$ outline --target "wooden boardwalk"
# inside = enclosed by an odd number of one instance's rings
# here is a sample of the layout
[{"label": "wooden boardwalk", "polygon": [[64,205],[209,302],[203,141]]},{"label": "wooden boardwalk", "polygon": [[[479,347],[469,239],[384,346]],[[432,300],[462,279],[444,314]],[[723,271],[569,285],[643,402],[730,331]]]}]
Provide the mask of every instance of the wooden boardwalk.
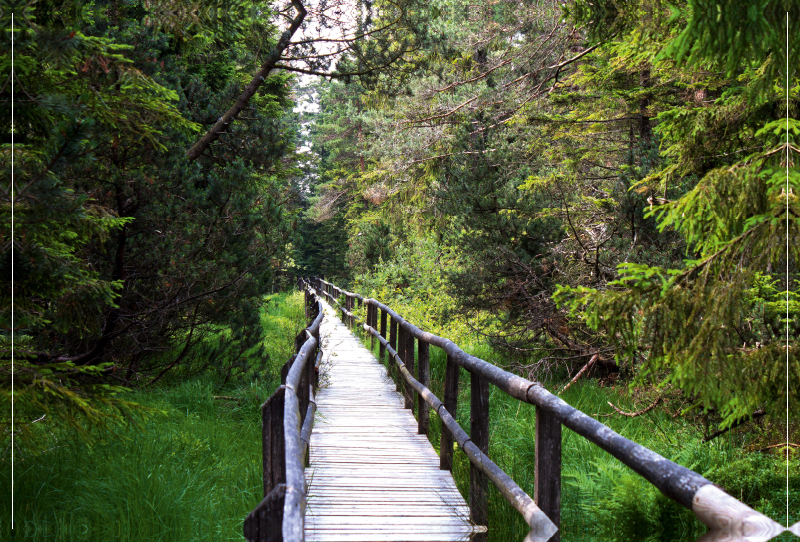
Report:
[{"label": "wooden boardwalk", "polygon": [[470,524],[468,506],[458,491],[449,471],[439,470],[439,457],[425,436],[417,434],[417,423],[411,411],[403,408],[403,399],[388,376],[386,370],[335,315],[331,307],[323,302],[325,316],[320,331],[324,355],[320,384],[316,397],[317,409],[311,441],[310,464],[305,473],[309,485],[305,535],[308,542],[349,541],[440,542],[469,540],[473,533],[484,529]]}]

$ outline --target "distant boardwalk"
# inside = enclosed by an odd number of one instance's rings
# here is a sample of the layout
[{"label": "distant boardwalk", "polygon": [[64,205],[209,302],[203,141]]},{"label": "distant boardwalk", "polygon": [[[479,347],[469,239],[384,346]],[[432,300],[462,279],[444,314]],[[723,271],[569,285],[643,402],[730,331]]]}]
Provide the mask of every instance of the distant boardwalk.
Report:
[{"label": "distant boardwalk", "polygon": [[468,506],[458,491],[449,471],[439,469],[439,457],[425,436],[417,434],[418,424],[410,410],[404,409],[403,398],[387,375],[386,370],[335,315],[334,310],[324,303],[325,315],[321,331],[324,355],[323,371],[316,397],[317,409],[311,441],[310,462],[305,475],[309,485],[305,530],[306,540],[310,542],[351,541],[439,542],[468,540],[473,532],[485,529],[470,524]]}]

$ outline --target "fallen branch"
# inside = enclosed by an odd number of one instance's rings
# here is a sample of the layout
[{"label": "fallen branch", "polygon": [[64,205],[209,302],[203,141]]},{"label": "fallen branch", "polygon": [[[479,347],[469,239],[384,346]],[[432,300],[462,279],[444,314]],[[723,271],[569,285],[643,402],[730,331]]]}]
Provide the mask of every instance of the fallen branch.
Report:
[{"label": "fallen branch", "polygon": [[600,354],[594,354],[590,359],[579,371],[573,378],[558,394],[559,395],[564,392],[579,379],[586,373],[588,377],[588,373],[594,365]]},{"label": "fallen branch", "polygon": [[790,447],[795,448],[800,448],[800,444],[786,442],[784,443],[780,443],[768,446],[760,449],[754,450],[756,452],[763,452],[769,450],[769,449],[785,447],[788,448]]},{"label": "fallen branch", "polygon": [[[652,410],[655,406],[661,402],[662,398],[660,395],[651,405],[644,409],[637,412],[627,412],[623,411],[614,405],[610,402],[608,402],[609,406],[613,409],[618,413],[624,416],[631,418],[637,417],[646,413]],[[597,416],[607,417],[613,415],[613,413],[609,414],[604,414],[606,415],[597,414]]]}]

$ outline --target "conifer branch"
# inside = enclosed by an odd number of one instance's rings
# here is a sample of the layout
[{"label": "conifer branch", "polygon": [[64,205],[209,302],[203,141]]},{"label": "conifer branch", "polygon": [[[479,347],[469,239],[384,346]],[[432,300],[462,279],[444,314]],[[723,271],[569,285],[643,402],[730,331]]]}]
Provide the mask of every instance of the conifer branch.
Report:
[{"label": "conifer branch", "polygon": [[293,19],[289,28],[284,32],[259,71],[255,75],[238,99],[235,105],[229,109],[201,139],[187,151],[186,155],[189,160],[193,161],[200,157],[221,134],[226,131],[235,120],[238,114],[247,107],[249,102],[277,64],[283,53],[290,44],[290,40],[299,28],[308,13],[300,0],[292,0],[292,4],[297,12],[297,16]]}]

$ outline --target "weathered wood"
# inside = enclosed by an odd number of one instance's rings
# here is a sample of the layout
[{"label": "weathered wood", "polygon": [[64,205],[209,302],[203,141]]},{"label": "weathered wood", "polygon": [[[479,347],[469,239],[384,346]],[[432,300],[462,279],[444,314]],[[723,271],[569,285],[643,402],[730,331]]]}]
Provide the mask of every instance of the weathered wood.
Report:
[{"label": "weathered wood", "polygon": [[765,541],[773,538],[786,530],[782,525],[746,506],[714,485],[709,485],[698,490],[693,500],[692,510],[700,521],[710,528],[716,531],[726,532],[738,536],[737,540],[756,541],[754,540]]},{"label": "weathered wood", "polygon": [[[418,379],[423,386],[430,389],[429,345],[423,341],[419,341],[418,346]],[[417,409],[418,415],[418,433],[428,436],[430,419],[429,407],[422,395],[418,395],[418,405]]]},{"label": "weathered wood", "polygon": [[[542,408],[537,407],[535,422],[535,463],[534,467],[535,479],[534,500],[538,507],[543,511],[556,527],[560,529],[561,477],[561,423]],[[560,532],[556,532],[549,542],[560,542]]]},{"label": "weathered wood", "polygon": [[[405,350],[406,346],[405,331],[403,327],[398,322],[397,331],[397,354],[404,363],[406,358]],[[396,386],[396,391],[400,391],[404,385],[403,379],[401,378],[399,374],[396,374],[395,382]]]},{"label": "weathered wood", "polygon": [[[387,329],[387,313],[381,309],[380,314],[380,334],[384,339],[388,336],[386,335]],[[379,360],[382,364],[384,361],[385,354],[386,350],[382,342],[379,347]]]},{"label": "weathered wood", "polygon": [[[379,317],[379,310],[376,306],[372,306],[372,322],[371,326],[376,330],[378,329],[379,325],[378,321]],[[375,337],[374,336],[371,340],[372,349],[374,350]]]},{"label": "weathered wood", "polygon": [[443,349],[454,362],[471,372],[477,374],[506,393],[517,399],[542,407],[556,417],[562,424],[610,453],[646,479],[663,493],[686,507],[691,508],[692,497],[698,489],[712,483],[697,473],[671,462],[652,451],[619,435],[604,425],[579,411],[546,390],[540,384],[512,374],[474,356],[467,354],[451,341],[423,331],[409,323],[389,307],[373,300],[375,304],[418,338]]},{"label": "weathered wood", "polygon": [[[466,433],[456,422],[440,401],[426,388],[415,379],[398,357],[394,357],[400,372],[403,376],[425,400],[432,409],[437,412],[442,421],[444,428],[451,433],[454,439],[465,453],[473,465],[480,469],[492,482],[511,506],[520,513],[531,528],[532,541],[545,541],[556,531],[556,527],[523,490],[485,454],[474,444]],[[395,352],[387,344],[387,350],[391,356],[395,356]]]},{"label": "weathered wood", "polygon": [[[304,467],[308,465],[308,452],[310,447],[311,437],[314,425],[314,418],[316,410],[316,405],[313,388],[309,388],[309,394],[310,398],[306,413],[301,430],[300,437],[302,444],[301,454]],[[313,366],[309,362],[308,366]]]},{"label": "weathered wood", "polygon": [[267,400],[261,407],[262,421],[262,436],[263,492],[265,499],[274,488],[286,482],[285,461],[284,428],[283,430],[285,394],[285,386],[280,386]]},{"label": "weathered wood", "polygon": [[[397,323],[395,319],[390,317],[390,323],[389,338],[388,343],[391,348],[396,351],[397,347]],[[395,378],[394,373],[394,364],[392,361],[391,356],[388,356],[387,361],[387,365],[388,373],[390,378]]]},{"label": "weathered wood", "polygon": [[[403,360],[408,370],[412,375],[414,374],[415,356],[415,341],[414,336],[406,331],[404,335],[406,346]],[[405,392],[405,408],[409,409],[413,411],[415,399],[414,388],[406,381],[404,386]]]},{"label": "weathered wood", "polygon": [[[457,416],[457,407],[459,380],[459,367],[448,354],[446,364],[444,394],[444,408],[454,416]],[[449,431],[443,428],[441,432],[440,445],[440,469],[445,470],[452,471],[453,446],[454,442],[452,435]]]},{"label": "weathered wood", "polygon": [[[326,356],[334,355],[335,363],[326,366],[325,385],[316,393],[317,421],[311,437],[310,462],[306,476],[310,483],[305,525],[305,541],[359,540],[363,542],[402,541],[442,542],[469,539],[476,528],[468,520],[468,507],[459,493],[449,472],[438,470],[438,456],[424,435],[418,434],[418,425],[411,412],[403,408],[404,398],[393,390],[394,386],[386,379],[386,371],[366,348],[357,346],[353,337],[343,325],[326,320]],[[391,357],[397,354],[385,337],[380,336],[381,344]],[[396,339],[398,330],[390,325],[389,336]],[[375,330],[365,322],[361,327]],[[375,325],[377,312],[371,319]]]},{"label": "weathered wood", "polygon": [[[488,456],[489,442],[489,394],[488,383],[477,374],[471,373],[470,413],[471,417],[470,440],[483,454]],[[470,467],[470,518],[476,525],[488,525],[488,490],[487,479],[481,469],[471,462]]]},{"label": "weathered wood", "polygon": [[243,532],[245,539],[249,542],[282,542],[282,528],[286,489],[285,484],[280,484],[273,489],[245,519],[243,525]]}]

